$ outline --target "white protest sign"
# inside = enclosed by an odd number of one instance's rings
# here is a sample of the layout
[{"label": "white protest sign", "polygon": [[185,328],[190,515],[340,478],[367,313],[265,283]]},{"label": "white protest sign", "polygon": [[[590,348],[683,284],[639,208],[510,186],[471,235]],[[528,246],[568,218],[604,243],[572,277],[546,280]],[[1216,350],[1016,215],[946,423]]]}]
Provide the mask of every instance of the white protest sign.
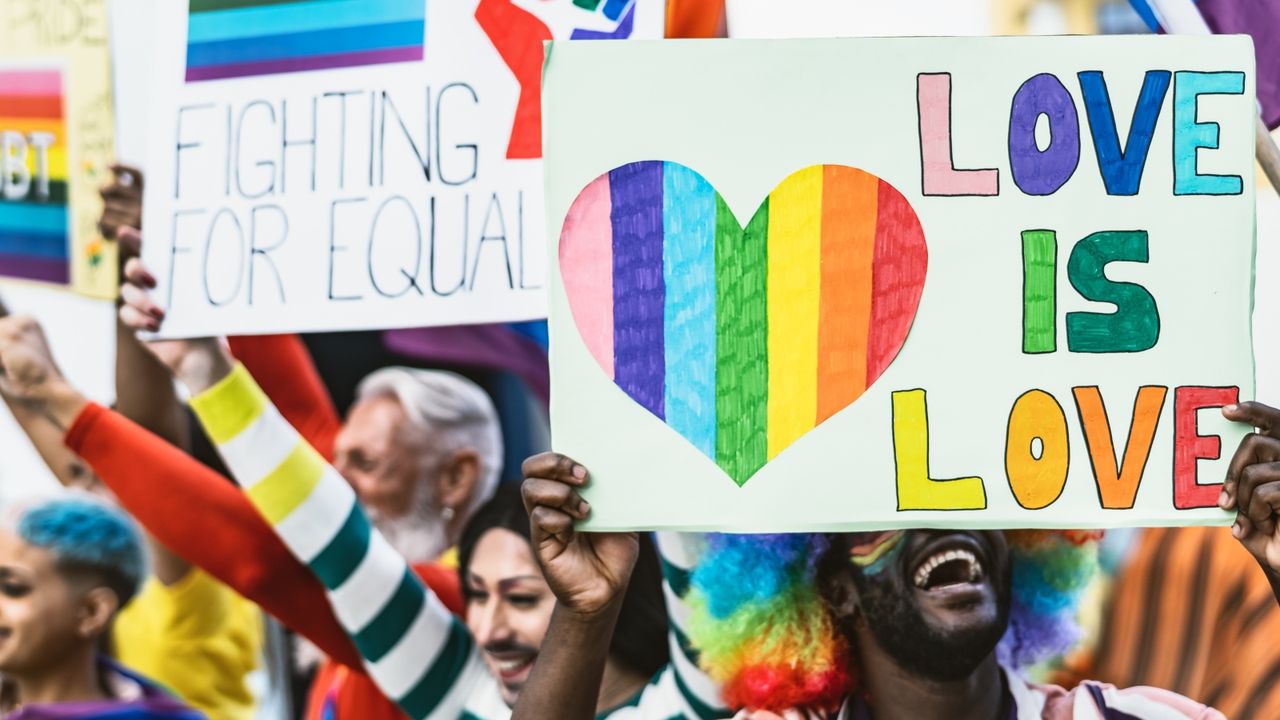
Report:
[{"label": "white protest sign", "polygon": [[263,0],[189,0],[153,4],[155,26],[143,257],[161,283],[155,296],[168,311],[164,332],[174,336],[401,327],[525,320],[545,317],[545,253],[539,98],[543,40],[555,38],[660,37],[663,23],[662,0],[449,0],[339,0],[282,2]]},{"label": "white protest sign", "polygon": [[[679,528],[764,532],[907,527],[1088,527],[1225,523],[1230,517],[1215,507],[1227,460],[1248,429],[1225,421],[1217,408],[1254,396],[1250,322],[1254,265],[1253,54],[1247,37],[868,39],[554,46],[545,77],[548,209],[553,439],[591,471],[592,529]],[[575,90],[607,78],[616,83],[588,96]]]}]

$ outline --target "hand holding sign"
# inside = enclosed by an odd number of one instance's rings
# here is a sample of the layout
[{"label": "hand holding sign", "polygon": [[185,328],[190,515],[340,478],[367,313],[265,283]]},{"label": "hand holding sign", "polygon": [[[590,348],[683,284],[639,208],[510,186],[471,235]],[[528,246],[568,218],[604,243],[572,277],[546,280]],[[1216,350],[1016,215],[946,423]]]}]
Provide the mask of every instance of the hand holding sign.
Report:
[{"label": "hand holding sign", "polygon": [[577,492],[587,484],[587,470],[568,457],[553,453],[544,453],[525,460],[523,467],[525,480],[521,490],[530,516],[535,553],[548,581],[561,606],[577,614],[590,615],[601,612],[620,600],[626,588],[639,551],[637,536],[633,533],[578,533],[573,524],[589,515],[590,507]]},{"label": "hand holding sign", "polygon": [[[219,338],[196,338],[179,340],[152,340],[146,343],[149,350],[194,393],[207,389],[230,372],[233,362]],[[140,332],[158,332],[165,317],[165,311],[154,303],[149,291],[156,286],[156,281],[140,258],[134,257],[126,263],[121,291],[122,305],[119,312],[120,319],[127,327]]]},{"label": "hand holding sign", "polygon": [[1246,436],[1240,444],[1231,462],[1219,503],[1224,510],[1237,510],[1237,517],[1231,532],[1273,577],[1280,576],[1280,524],[1276,521],[1280,508],[1280,410],[1254,401],[1224,407],[1222,412],[1227,419],[1252,425],[1258,429],[1257,433]]}]

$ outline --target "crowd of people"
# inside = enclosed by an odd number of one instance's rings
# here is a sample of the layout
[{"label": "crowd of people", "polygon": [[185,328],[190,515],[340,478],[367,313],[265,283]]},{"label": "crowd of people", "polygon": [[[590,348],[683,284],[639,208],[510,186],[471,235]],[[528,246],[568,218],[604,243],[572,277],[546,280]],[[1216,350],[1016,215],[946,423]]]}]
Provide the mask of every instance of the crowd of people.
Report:
[{"label": "crowd of people", "polygon": [[155,280],[140,259],[141,173],[117,167],[132,180],[104,187],[103,229],[125,252],[116,354],[117,402],[111,410],[89,401],[64,378],[35,317],[0,314],[0,393],[67,493],[9,509],[0,537],[0,711],[13,718],[252,718],[259,701],[249,681],[264,655],[264,612],[294,633],[296,658],[315,660],[302,714],[307,718],[793,718],[1191,718],[1279,716],[1280,614],[1280,411],[1252,402],[1223,409],[1227,418],[1259,428],[1235,451],[1219,505],[1238,511],[1235,527],[1116,531],[915,531],[773,535],[581,533],[574,527],[592,511],[579,494],[591,474],[568,456],[542,452],[523,463],[523,483],[500,482],[504,453],[499,418],[489,394],[459,373],[385,366],[361,380],[344,422],[306,344],[297,335],[141,341],[166,319],[149,294]]},{"label": "crowd of people", "polygon": [[1218,505],[1237,514],[1234,527],[1093,531],[901,531],[793,534],[585,533],[575,527],[593,511],[579,493],[591,480],[590,469],[559,453],[539,452],[514,469],[494,393],[464,373],[408,362],[373,368],[349,392],[320,368],[326,359],[342,364],[344,348],[293,335],[157,340],[166,315],[150,294],[157,282],[142,261],[142,173],[117,166],[103,196],[102,234],[120,246],[122,261],[113,407],[97,405],[64,376],[37,317],[0,311],[0,396],[65,491],[8,508],[0,517],[0,717],[22,720],[100,718],[247,720],[261,717],[263,665],[271,628],[285,628],[298,717],[313,720],[556,718],[940,720],[1280,718],[1280,410],[1250,401],[1222,409],[1227,419],[1258,428],[1235,450]]}]

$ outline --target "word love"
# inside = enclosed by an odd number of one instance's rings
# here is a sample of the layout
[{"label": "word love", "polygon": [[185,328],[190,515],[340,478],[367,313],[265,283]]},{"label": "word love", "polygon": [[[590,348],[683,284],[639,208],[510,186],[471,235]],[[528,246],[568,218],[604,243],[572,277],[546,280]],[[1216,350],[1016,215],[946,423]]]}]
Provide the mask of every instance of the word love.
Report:
[{"label": "word love", "polygon": [[[1138,391],[1122,460],[1118,462],[1106,409],[1098,386],[1077,386],[1072,391],[1101,508],[1108,510],[1133,509],[1151,452],[1169,387],[1143,385]],[[1040,510],[1053,504],[1061,496],[1067,480],[1071,460],[1066,413],[1054,395],[1036,388],[1023,394],[1013,404],[1006,429],[1005,475],[1015,500],[1026,510]],[[984,478],[973,476],[939,480],[931,477],[929,463],[929,427],[925,390],[917,389],[892,392],[892,407],[898,510],[979,510],[988,507]],[[1197,433],[1197,410],[1221,407],[1238,401],[1239,387],[1180,386],[1174,389],[1173,504],[1179,510],[1214,507],[1222,484],[1200,484],[1197,479],[1197,460],[1220,458],[1222,441],[1216,436],[1203,436]]]},{"label": "word love", "polygon": [[[1217,123],[1199,118],[1198,101],[1204,95],[1243,95],[1246,76],[1241,72],[1204,72],[1152,70],[1147,72],[1132,115],[1127,141],[1121,146],[1113,106],[1102,71],[1079,71],[1078,81],[1102,180],[1108,196],[1137,196],[1163,103],[1173,84],[1172,153],[1174,195],[1240,195],[1243,190],[1242,176],[1202,174],[1198,171],[1198,151],[1218,149],[1221,131]],[[1013,96],[1008,125],[1008,150],[1010,170],[1015,184],[1024,194],[1035,196],[1052,195],[1074,176],[1081,156],[1080,121],[1074,98],[1062,81],[1053,74],[1039,74],[1025,81]],[[999,169],[956,169],[952,161],[951,80],[950,73],[922,73],[916,78],[924,196],[996,196],[1000,193]],[[1042,149],[1035,131],[1042,117],[1047,118],[1049,141]]]},{"label": "word love", "polygon": [[[4,129],[0,134],[0,192],[6,200],[18,200],[27,198],[31,193],[33,181],[35,186],[35,198],[43,200],[50,196],[50,148],[55,142],[55,135],[49,132],[35,131],[24,133]],[[30,161],[34,154],[34,164]]]}]

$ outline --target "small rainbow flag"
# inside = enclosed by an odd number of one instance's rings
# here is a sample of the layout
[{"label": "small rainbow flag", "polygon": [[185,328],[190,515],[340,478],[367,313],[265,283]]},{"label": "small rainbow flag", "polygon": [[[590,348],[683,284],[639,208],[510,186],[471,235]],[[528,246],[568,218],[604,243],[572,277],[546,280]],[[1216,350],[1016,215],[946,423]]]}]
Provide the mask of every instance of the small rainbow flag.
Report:
[{"label": "small rainbow flag", "polygon": [[[0,275],[63,284],[69,283],[69,223],[67,177],[67,143],[65,130],[62,73],[56,69],[0,70]],[[8,165],[15,160],[25,166],[25,172],[16,172]]]},{"label": "small rainbow flag", "polygon": [[186,78],[188,82],[422,60],[424,51],[426,0],[189,0],[189,15]]},{"label": "small rainbow flag", "polygon": [[907,200],[893,186],[860,169],[839,165],[816,165],[796,172],[777,185],[744,228],[715,189],[700,174],[676,162],[644,161],[618,167],[587,185],[570,208],[560,237],[560,266],[573,317],[586,346],[615,384],[716,462],[739,485],[805,433],[856,400],[893,361],[906,338],[922,292],[928,254],[921,225]]}]

